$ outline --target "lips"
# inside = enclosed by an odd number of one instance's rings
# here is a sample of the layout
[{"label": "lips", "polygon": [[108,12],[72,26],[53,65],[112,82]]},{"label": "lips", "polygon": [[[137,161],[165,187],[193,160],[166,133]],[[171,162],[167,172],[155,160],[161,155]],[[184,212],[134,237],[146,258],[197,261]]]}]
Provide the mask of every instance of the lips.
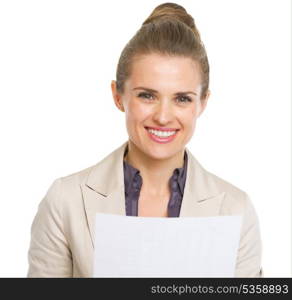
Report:
[{"label": "lips", "polygon": [[[177,135],[178,130],[174,129],[169,130],[171,128],[167,128],[168,130],[162,130],[165,131],[175,131],[175,133],[169,136],[161,137],[160,137],[148,131],[150,130],[147,129],[153,129],[153,127],[145,127],[146,130],[150,139],[155,142],[161,144],[165,144],[170,142],[174,140]],[[156,130],[155,128],[154,130]]]}]

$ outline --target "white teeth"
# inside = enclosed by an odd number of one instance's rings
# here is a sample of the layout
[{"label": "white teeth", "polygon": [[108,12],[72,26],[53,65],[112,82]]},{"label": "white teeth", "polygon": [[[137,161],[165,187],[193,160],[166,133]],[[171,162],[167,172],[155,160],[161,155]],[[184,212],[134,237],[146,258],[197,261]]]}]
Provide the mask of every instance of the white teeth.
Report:
[{"label": "white teeth", "polygon": [[149,132],[159,137],[168,137],[175,134],[177,132],[175,131],[159,131],[151,129],[148,129]]}]

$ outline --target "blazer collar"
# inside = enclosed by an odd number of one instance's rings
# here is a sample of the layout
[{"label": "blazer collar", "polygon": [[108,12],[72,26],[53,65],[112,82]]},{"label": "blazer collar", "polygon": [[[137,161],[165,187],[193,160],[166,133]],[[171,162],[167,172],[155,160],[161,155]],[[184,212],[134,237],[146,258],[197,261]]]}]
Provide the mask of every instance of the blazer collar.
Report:
[{"label": "blazer collar", "polygon": [[115,189],[119,187],[124,184],[123,163],[123,159],[125,150],[128,142],[125,142],[119,147],[108,155],[93,167],[86,181],[86,185],[94,190],[98,193],[107,196]]},{"label": "blazer collar", "polygon": [[[100,194],[107,197],[113,190],[124,185],[123,160],[125,152],[128,142],[126,142],[112,152],[101,161],[93,167],[88,177],[87,178],[86,185]],[[185,147],[188,156],[187,169],[187,176],[185,186],[185,190],[188,189],[193,196],[192,198],[196,201],[202,201],[214,196],[220,192],[215,183],[211,180],[210,175],[200,164],[187,147]]]},{"label": "blazer collar", "polygon": [[[95,216],[97,212],[102,213],[126,215],[123,164],[124,155],[128,142],[125,142],[98,163],[92,167],[85,181],[81,183],[81,187],[86,215],[88,223],[93,247],[94,247]],[[225,194],[224,190],[220,190],[220,185],[216,184],[214,177],[204,169],[192,154],[186,146],[188,158],[187,167],[187,174],[180,213],[180,217],[197,216],[197,217],[208,216],[215,216],[220,214],[220,208]]]}]

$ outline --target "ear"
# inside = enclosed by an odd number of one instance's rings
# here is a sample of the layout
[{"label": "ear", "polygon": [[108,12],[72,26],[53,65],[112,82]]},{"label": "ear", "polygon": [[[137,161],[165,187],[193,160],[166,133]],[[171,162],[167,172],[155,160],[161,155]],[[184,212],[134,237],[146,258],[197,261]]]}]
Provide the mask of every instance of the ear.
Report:
[{"label": "ear", "polygon": [[201,102],[201,109],[198,115],[197,114],[197,118],[200,116],[205,109],[207,105],[207,103],[211,93],[209,89],[206,94],[205,98],[204,98],[200,100]]},{"label": "ear", "polygon": [[114,80],[112,80],[111,83],[112,97],[113,95],[114,102],[117,108],[123,112],[125,111],[123,105],[121,96],[118,92],[116,86],[116,81]]}]

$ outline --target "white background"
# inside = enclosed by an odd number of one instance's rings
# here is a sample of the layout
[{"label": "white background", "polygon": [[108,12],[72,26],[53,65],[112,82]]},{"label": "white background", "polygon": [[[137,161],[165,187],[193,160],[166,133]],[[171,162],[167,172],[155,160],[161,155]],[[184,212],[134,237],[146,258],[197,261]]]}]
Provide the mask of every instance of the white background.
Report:
[{"label": "white background", "polygon": [[[30,228],[39,203],[54,179],[71,174],[96,163],[128,139],[123,115],[114,105],[109,84],[115,77],[116,66],[122,49],[155,7],[164,1],[61,1],[10,1],[0,1],[0,121],[1,139],[0,172],[1,191],[0,210],[0,277],[25,277],[28,268],[27,255],[30,239]],[[207,51],[210,63],[210,87],[212,94],[207,108],[198,121],[195,134],[187,146],[206,169],[249,193],[259,216],[263,244],[263,265],[265,277],[291,277],[291,95],[290,91],[291,75],[291,9],[289,0],[206,0],[178,1],[194,17]]]}]

